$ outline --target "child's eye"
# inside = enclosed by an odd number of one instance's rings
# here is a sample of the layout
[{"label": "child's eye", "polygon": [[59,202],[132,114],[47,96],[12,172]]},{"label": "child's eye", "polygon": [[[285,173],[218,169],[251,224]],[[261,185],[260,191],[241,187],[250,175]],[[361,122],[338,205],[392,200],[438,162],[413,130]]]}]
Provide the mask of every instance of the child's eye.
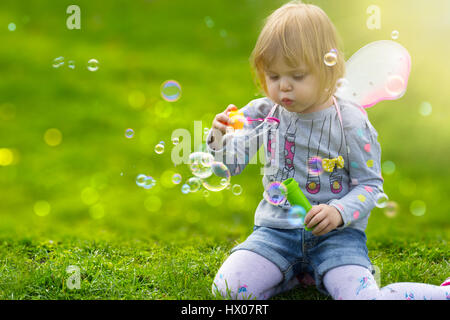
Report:
[{"label": "child's eye", "polygon": [[277,80],[278,80],[278,76],[274,75],[269,76],[270,79],[274,81]]},{"label": "child's eye", "polygon": [[301,80],[306,76],[303,74],[301,75],[294,75],[294,79],[297,80]]}]

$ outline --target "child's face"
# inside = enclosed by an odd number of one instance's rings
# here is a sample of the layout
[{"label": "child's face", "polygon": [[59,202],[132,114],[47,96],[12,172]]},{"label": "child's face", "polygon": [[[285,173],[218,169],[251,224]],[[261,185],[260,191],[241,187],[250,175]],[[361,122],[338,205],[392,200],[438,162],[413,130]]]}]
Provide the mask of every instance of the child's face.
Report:
[{"label": "child's face", "polygon": [[265,69],[265,77],[267,88],[269,98],[274,102],[282,106],[291,112],[304,113],[314,112],[323,109],[323,105],[317,105],[318,99],[318,92],[319,84],[317,76],[310,72],[306,66],[301,66],[294,69],[286,63],[282,57],[277,56],[273,63]]}]

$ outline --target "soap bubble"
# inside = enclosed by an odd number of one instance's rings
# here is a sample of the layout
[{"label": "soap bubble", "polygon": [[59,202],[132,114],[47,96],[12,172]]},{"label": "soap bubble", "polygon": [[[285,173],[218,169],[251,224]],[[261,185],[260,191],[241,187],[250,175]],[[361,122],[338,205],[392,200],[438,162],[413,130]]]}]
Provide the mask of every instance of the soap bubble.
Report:
[{"label": "soap bubble", "polygon": [[133,90],[129,93],[128,98],[128,102],[131,107],[135,109],[139,109],[143,107],[144,106],[146,101],[146,97],[144,93],[142,91],[138,90]]},{"label": "soap bubble", "polygon": [[172,140],[173,145],[177,145],[179,142],[179,138],[177,137],[173,137]]},{"label": "soap bubble", "polygon": [[232,186],[231,190],[234,195],[240,195],[242,192],[242,187],[238,184],[236,184]]},{"label": "soap bubble", "polygon": [[156,181],[153,177],[145,175],[146,174],[139,174],[136,179],[136,183],[137,185],[146,189],[150,189],[154,186],[156,185]]},{"label": "soap bubble", "polygon": [[190,168],[193,174],[198,177],[201,178],[206,178],[212,175],[211,166],[211,165],[214,161],[214,157],[211,154],[203,152],[195,152],[189,155],[189,162]]},{"label": "soap bubble", "polygon": [[188,184],[184,184],[181,189],[182,193],[185,194],[189,193],[190,191],[190,186]]},{"label": "soap bubble", "polygon": [[418,216],[422,216],[425,214],[426,210],[426,205],[424,201],[418,200],[414,200],[410,205],[410,211],[413,215]]},{"label": "soap bubble", "polygon": [[208,28],[213,28],[215,23],[214,22],[211,17],[207,16],[204,18],[205,24],[206,24]]},{"label": "soap bubble", "polygon": [[308,159],[308,172],[312,175],[320,175],[323,171],[322,162],[322,158],[320,157],[312,157]]},{"label": "soap bubble", "polygon": [[64,57],[61,56],[56,58],[53,61],[53,66],[54,68],[58,68],[64,64]]},{"label": "soap bubble", "polygon": [[16,29],[16,24],[12,22],[8,24],[8,30],[11,31],[15,31]]},{"label": "soap bubble", "polygon": [[432,107],[430,103],[428,102],[422,102],[420,106],[420,108],[419,113],[423,116],[429,116],[432,112]]},{"label": "soap bubble", "polygon": [[393,75],[389,77],[385,88],[388,94],[394,97],[399,96],[404,90],[405,86],[405,82],[403,78],[401,76],[397,75]]},{"label": "soap bubble", "polygon": [[384,209],[384,212],[387,217],[392,218],[396,216],[398,212],[398,205],[396,202],[392,201],[388,201]]},{"label": "soap bubble", "polygon": [[389,175],[394,173],[396,168],[395,163],[391,161],[385,161],[382,165],[382,172],[385,174]]},{"label": "soap bubble", "polygon": [[190,188],[190,192],[197,192],[201,187],[201,182],[200,178],[196,177],[190,177],[186,183],[189,187]]},{"label": "soap bubble", "polygon": [[172,178],[172,182],[175,184],[179,184],[181,182],[182,178],[180,174],[176,173],[177,174],[174,174]]},{"label": "soap bubble", "polygon": [[136,183],[137,185],[142,187],[145,183],[146,179],[147,181],[147,176],[144,174],[139,174],[136,179]]},{"label": "soap bubble", "polygon": [[163,99],[169,102],[174,102],[178,100],[181,96],[181,86],[177,81],[171,80],[169,80],[164,82],[161,86],[161,95]]},{"label": "soap bubble", "polygon": [[332,51],[331,51],[326,54],[325,54],[324,58],[324,62],[327,66],[331,67],[337,64],[337,62],[338,58],[336,52]]},{"label": "soap bubble", "polygon": [[51,208],[50,204],[46,201],[40,200],[42,201],[38,201],[35,203],[33,208],[36,215],[41,216],[45,216],[49,214],[51,210]]},{"label": "soap bubble", "polygon": [[130,128],[129,128],[125,130],[125,137],[129,139],[133,138],[134,134],[134,130]]},{"label": "soap bubble", "polygon": [[385,193],[381,193],[377,195],[376,200],[376,204],[375,202],[376,207],[381,208],[385,208],[387,205],[389,199],[387,195]]},{"label": "soap bubble", "polygon": [[395,30],[393,32],[392,30],[391,37],[393,40],[397,40],[399,37],[399,31]]},{"label": "soap bubble", "polygon": [[287,218],[290,225],[295,227],[299,227],[303,225],[304,225],[304,219],[306,215],[306,211],[304,207],[297,205],[293,205],[289,210]]},{"label": "soap bubble", "polygon": [[44,135],[44,140],[48,146],[58,146],[62,141],[62,134],[59,130],[55,128],[51,128],[46,131]]},{"label": "soap bubble", "polygon": [[144,183],[143,188],[148,189],[149,189],[156,185],[156,181],[153,177],[149,176],[147,176],[147,178]]},{"label": "soap bubble", "polygon": [[273,205],[279,205],[285,202],[286,198],[287,190],[286,186],[280,182],[276,181],[271,183],[267,186],[263,195],[266,201]]},{"label": "soap bubble", "polygon": [[155,147],[155,152],[158,154],[162,154],[164,151],[165,145],[164,147],[164,142],[162,142],[158,143]]},{"label": "soap bubble", "polygon": [[88,62],[88,64],[87,69],[92,72],[94,72],[98,70],[99,66],[99,62],[95,59],[90,59]]},{"label": "soap bubble", "polygon": [[207,177],[201,180],[204,187],[208,190],[216,192],[222,190],[226,188],[230,182],[231,176],[230,172],[227,166],[220,162],[213,161],[210,166],[211,174]]}]

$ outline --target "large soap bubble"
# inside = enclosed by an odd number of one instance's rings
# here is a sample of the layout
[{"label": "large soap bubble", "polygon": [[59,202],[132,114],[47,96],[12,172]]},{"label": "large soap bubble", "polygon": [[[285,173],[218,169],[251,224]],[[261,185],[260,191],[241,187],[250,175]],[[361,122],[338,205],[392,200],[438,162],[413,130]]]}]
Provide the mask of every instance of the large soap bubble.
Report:
[{"label": "large soap bubble", "polygon": [[201,178],[205,178],[209,177],[212,173],[211,169],[211,165],[214,161],[214,157],[210,154],[205,152],[195,152],[189,155],[189,162],[190,168],[193,174],[198,177]]},{"label": "large soap bubble", "polygon": [[207,177],[201,179],[203,186],[208,190],[216,192],[225,189],[230,183],[231,178],[231,174],[228,168],[224,163],[213,161],[210,166],[211,174]]},{"label": "large soap bubble", "polygon": [[368,108],[384,100],[395,100],[400,98],[404,95],[406,91],[411,68],[411,58],[408,51],[401,45],[395,41],[387,40],[383,40],[370,43],[356,52],[346,63],[346,70],[345,81],[340,81],[336,95],[340,97],[352,100],[363,107]]}]

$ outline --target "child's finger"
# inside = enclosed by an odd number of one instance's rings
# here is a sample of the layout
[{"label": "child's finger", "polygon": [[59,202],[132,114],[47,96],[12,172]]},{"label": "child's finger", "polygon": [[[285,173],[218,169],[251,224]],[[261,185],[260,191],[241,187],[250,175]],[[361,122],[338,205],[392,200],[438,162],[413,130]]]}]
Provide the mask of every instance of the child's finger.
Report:
[{"label": "child's finger", "polygon": [[315,226],[312,232],[313,234],[317,236],[325,234],[327,232],[324,232],[328,227],[330,224],[328,220],[327,219],[323,219],[319,224]]},{"label": "child's finger", "polygon": [[318,224],[326,217],[326,215],[320,208],[320,211],[315,214],[306,225],[309,229],[313,229]]},{"label": "child's finger", "polygon": [[227,129],[227,126],[220,122],[216,120],[214,120],[213,123],[213,128],[216,129],[220,130],[223,134],[225,134]]},{"label": "child's finger", "polygon": [[310,210],[305,217],[304,222],[305,225],[307,225],[314,216],[321,211],[321,207],[317,206],[313,206]]},{"label": "child's finger", "polygon": [[235,106],[235,105],[232,104],[228,105],[228,106],[225,111],[227,113],[231,111],[239,109]]}]

